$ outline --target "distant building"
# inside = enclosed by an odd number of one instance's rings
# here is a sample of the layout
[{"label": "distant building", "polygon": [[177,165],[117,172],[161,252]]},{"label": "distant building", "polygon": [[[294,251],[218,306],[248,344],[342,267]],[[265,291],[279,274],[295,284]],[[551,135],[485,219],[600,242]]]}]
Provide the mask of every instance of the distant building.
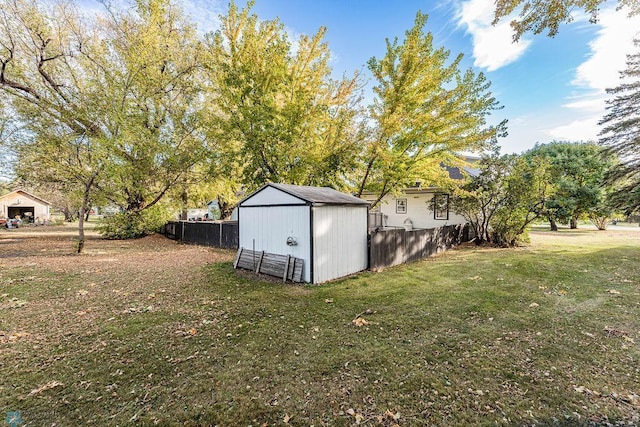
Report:
[{"label": "distant building", "polygon": [[39,197],[20,189],[0,196],[0,218],[12,219],[18,216],[25,222],[42,222],[50,220],[50,210],[51,204],[47,201]]}]

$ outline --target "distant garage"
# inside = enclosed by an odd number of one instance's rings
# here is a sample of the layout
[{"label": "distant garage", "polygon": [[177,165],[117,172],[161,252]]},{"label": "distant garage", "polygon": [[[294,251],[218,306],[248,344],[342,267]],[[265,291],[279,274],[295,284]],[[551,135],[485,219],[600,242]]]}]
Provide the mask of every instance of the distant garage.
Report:
[{"label": "distant garage", "polygon": [[11,219],[18,217],[26,222],[44,222],[50,220],[50,203],[43,199],[27,192],[19,189],[0,196],[0,218]]},{"label": "distant garage", "polygon": [[271,183],[264,186],[243,200],[239,205],[238,213],[239,229],[239,247],[250,250],[293,257],[303,261],[302,274],[302,281],[317,284],[358,272],[368,268],[367,226],[369,202],[327,187],[313,187]]}]

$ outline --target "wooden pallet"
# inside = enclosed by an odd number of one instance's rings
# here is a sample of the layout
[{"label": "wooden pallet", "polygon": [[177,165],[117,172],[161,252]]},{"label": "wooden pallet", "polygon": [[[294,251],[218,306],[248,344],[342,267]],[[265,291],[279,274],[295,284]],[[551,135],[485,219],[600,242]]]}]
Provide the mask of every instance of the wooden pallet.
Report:
[{"label": "wooden pallet", "polygon": [[299,283],[303,281],[303,277],[304,260],[288,255],[283,255],[273,254],[262,251],[254,251],[243,248],[239,248],[234,264],[235,269],[239,268],[252,271],[259,273],[282,278],[284,282],[288,280],[294,282]]}]

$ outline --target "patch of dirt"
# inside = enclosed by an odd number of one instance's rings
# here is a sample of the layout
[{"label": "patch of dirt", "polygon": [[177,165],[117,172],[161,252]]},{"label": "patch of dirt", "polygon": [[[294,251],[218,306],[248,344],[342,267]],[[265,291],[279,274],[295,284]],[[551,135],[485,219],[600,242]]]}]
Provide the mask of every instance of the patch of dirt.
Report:
[{"label": "patch of dirt", "polygon": [[180,244],[161,235],[154,235],[134,240],[109,240],[103,239],[91,229],[87,233],[84,253],[79,255],[74,253],[77,231],[69,226],[52,226],[0,231],[0,267],[42,267],[61,272],[82,272],[99,270],[104,273],[112,270],[118,272],[128,271],[153,272],[170,269],[178,271],[192,270],[209,263],[231,261],[234,256],[234,251],[214,249],[200,246]]}]

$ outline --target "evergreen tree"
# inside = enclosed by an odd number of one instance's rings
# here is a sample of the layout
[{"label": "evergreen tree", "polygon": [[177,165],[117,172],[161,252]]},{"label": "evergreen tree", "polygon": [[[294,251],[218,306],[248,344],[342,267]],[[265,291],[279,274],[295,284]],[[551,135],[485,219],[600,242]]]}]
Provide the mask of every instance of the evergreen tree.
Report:
[{"label": "evergreen tree", "polygon": [[[605,146],[607,151],[616,155],[620,161],[619,166],[613,170],[609,177],[611,181],[615,183],[615,188],[611,195],[611,200],[614,205],[628,214],[640,212],[640,49],[635,54],[628,55],[627,68],[621,72],[621,84],[615,88],[606,91],[614,97],[608,101],[607,112],[600,124],[604,127],[600,134],[600,143]],[[636,47],[640,48],[640,39],[635,39],[634,43]]]}]

